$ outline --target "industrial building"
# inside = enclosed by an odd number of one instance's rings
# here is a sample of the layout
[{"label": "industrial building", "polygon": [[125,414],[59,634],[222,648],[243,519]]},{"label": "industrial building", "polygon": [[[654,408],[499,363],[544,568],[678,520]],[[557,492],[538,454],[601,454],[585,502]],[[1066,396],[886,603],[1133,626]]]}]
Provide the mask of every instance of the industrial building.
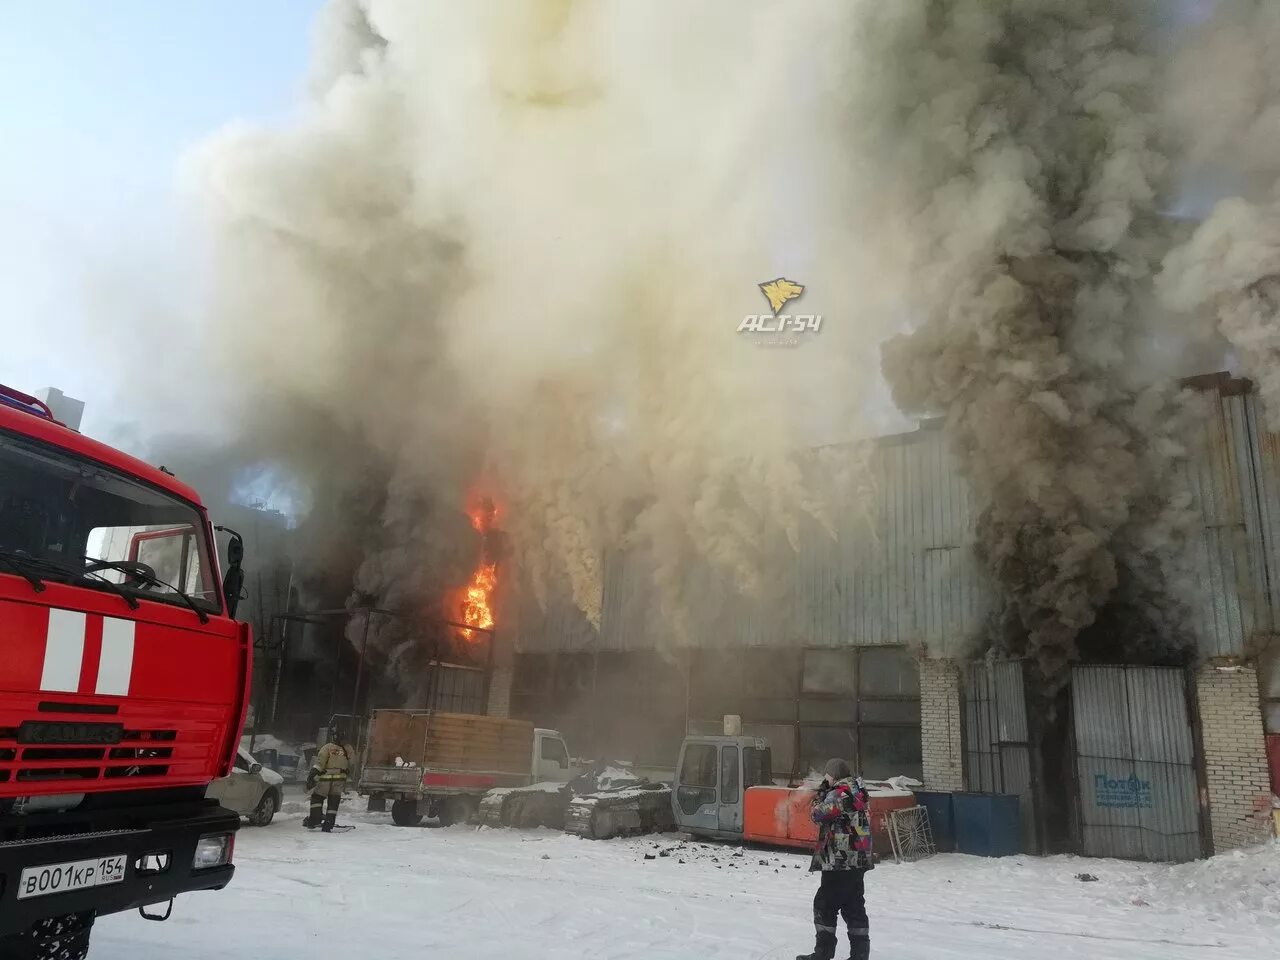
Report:
[{"label": "industrial building", "polygon": [[[1024,850],[1181,861],[1261,841],[1272,833],[1273,777],[1280,778],[1280,624],[1280,438],[1267,432],[1252,385],[1223,374],[1188,381],[1208,399],[1200,444],[1187,467],[1198,519],[1192,557],[1203,592],[1189,602],[1198,656],[1193,665],[1078,663],[1057,717],[1029,708],[1022,663],[988,661],[974,645],[994,595],[973,553],[969,496],[938,423],[925,423],[912,433],[871,441],[860,452],[873,477],[876,497],[839,517],[834,537],[816,524],[804,531],[784,590],[766,601],[707,604],[719,614],[695,625],[696,643],[679,644],[667,633],[646,571],[620,550],[606,554],[599,629],[569,603],[521,601],[495,640],[488,710],[557,727],[581,755],[609,755],[669,773],[684,735],[718,729],[725,714],[741,715],[744,732],[770,738],[775,774],[802,777],[832,755],[844,755],[867,776],[914,775],[930,789],[1013,793],[1021,797]],[[708,578],[704,592],[712,597],[724,587]]]}]

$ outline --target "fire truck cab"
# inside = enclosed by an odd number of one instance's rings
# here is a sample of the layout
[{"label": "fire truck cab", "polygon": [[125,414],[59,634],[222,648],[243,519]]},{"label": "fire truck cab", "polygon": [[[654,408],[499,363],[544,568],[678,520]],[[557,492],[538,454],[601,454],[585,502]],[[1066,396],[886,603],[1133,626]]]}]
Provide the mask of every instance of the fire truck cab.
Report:
[{"label": "fire truck cab", "polygon": [[84,957],[94,917],[135,907],[154,920],[167,917],[175,894],[223,887],[230,881],[237,815],[205,796],[208,783],[232,771],[248,699],[252,645],[248,626],[233,619],[240,581],[238,537],[225,582],[219,576],[213,529],[196,492],[170,475],[58,424],[44,403],[0,385],[0,774],[0,957]]}]

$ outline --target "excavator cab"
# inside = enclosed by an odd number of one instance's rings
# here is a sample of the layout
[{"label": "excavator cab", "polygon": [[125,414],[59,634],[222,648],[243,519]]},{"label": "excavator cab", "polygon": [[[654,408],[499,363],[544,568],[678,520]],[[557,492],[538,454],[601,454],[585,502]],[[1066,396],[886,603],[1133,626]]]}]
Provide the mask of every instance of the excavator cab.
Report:
[{"label": "excavator cab", "polygon": [[699,736],[686,738],[682,745],[672,792],[673,813],[678,827],[696,835],[727,839],[741,839],[743,832],[745,791],[752,786],[772,785],[771,752],[768,741],[760,738],[737,736]]}]

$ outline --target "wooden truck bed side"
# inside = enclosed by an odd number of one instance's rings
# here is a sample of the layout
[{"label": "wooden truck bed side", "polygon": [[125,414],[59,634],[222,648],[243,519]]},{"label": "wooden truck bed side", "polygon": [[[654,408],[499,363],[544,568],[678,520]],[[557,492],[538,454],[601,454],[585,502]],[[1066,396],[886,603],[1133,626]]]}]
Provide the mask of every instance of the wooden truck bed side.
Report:
[{"label": "wooden truck bed side", "polygon": [[534,727],[530,723],[502,718],[453,713],[376,710],[371,720],[366,764],[371,767],[393,767],[397,756],[423,769],[512,775],[528,777],[531,773]]}]

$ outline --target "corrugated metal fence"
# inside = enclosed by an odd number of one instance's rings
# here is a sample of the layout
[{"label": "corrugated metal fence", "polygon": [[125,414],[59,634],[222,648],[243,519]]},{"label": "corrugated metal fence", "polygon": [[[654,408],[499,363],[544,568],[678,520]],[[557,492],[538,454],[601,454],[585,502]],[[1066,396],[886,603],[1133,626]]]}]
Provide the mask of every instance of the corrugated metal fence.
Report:
[{"label": "corrugated metal fence", "polygon": [[1018,661],[969,664],[966,671],[964,706],[965,715],[964,766],[966,791],[1011,794],[1019,796],[1022,851],[1029,853],[1039,853],[1034,751],[1031,745],[1022,663]]},{"label": "corrugated metal fence", "polygon": [[1171,668],[1103,666],[1081,666],[1073,668],[1072,697],[1078,776],[1081,853],[1087,856],[1178,862],[1194,860],[1202,855],[1203,845],[1192,730],[1188,704],[1188,677],[1184,670]]}]

